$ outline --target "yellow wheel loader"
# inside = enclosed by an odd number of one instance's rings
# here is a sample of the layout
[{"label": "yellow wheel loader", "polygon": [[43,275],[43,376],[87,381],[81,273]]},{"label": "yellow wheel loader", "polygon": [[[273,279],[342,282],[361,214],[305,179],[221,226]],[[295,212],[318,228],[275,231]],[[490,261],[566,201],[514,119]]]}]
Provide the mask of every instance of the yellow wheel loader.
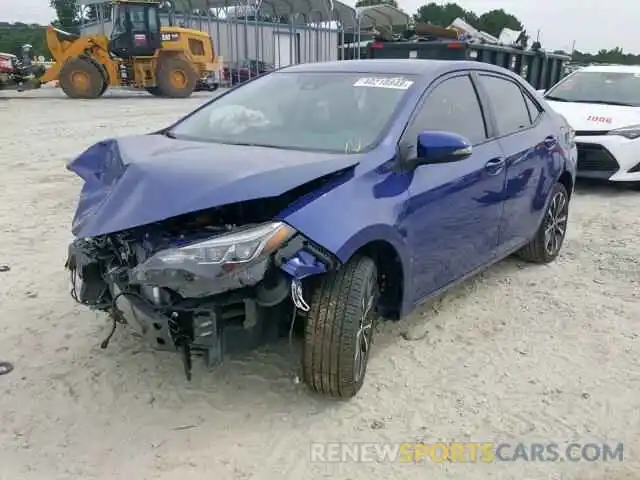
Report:
[{"label": "yellow wheel loader", "polygon": [[201,31],[171,26],[161,26],[159,12],[160,2],[141,0],[113,0],[112,20],[113,28],[110,37],[103,35],[73,35],[50,26],[47,30],[47,44],[55,62],[39,79],[39,85],[56,80],[69,98],[91,99],[100,97],[108,87],[127,87],[143,89],[156,96],[174,98],[185,98],[190,96],[201,82],[213,76],[216,68],[213,43],[209,35]]}]

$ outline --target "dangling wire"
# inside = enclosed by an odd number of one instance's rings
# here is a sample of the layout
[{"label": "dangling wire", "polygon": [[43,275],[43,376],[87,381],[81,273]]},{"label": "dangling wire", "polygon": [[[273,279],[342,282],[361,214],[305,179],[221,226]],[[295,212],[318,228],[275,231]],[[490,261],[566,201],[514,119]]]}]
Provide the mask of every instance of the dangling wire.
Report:
[{"label": "dangling wire", "polygon": [[304,312],[308,312],[310,308],[304,299],[302,289],[302,285],[299,279],[293,279],[291,285],[291,294],[292,300],[296,308]]},{"label": "dangling wire", "polygon": [[[308,312],[310,309],[303,296],[302,287],[300,280],[294,278],[291,282],[291,297],[294,305],[289,333],[289,347],[291,351],[293,346],[292,344],[294,328],[298,310]],[[293,380],[295,384],[301,383],[298,375],[295,375]]]},{"label": "dangling wire", "polygon": [[114,296],[111,302],[112,306],[110,314],[111,314],[112,326],[111,330],[108,336],[104,339],[100,345],[101,349],[106,349],[108,346],[111,339],[115,333],[117,326],[117,318],[119,311],[117,305],[117,301],[119,297],[124,296],[124,292],[120,292]]},{"label": "dangling wire", "polygon": [[294,305],[291,321],[289,333],[289,342],[290,348],[292,345],[293,333],[298,310],[307,312],[310,308],[303,298],[302,291],[301,282],[297,279],[293,278],[291,282],[291,298]]}]

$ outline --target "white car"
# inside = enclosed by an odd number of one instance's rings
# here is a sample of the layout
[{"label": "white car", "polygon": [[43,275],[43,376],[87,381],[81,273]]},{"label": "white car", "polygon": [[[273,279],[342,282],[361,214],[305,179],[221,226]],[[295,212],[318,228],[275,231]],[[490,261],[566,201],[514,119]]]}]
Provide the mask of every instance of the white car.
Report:
[{"label": "white car", "polygon": [[617,181],[640,182],[640,66],[614,66],[588,66],[574,72],[563,79],[544,94],[545,99],[554,110],[564,116],[575,131],[575,139],[578,149],[578,177],[596,178]]}]

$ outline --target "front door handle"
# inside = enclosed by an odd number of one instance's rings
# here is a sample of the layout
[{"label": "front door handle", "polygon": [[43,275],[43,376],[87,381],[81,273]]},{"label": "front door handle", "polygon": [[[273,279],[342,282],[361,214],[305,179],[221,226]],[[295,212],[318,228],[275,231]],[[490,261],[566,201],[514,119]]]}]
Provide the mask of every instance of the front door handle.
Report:
[{"label": "front door handle", "polygon": [[488,161],[485,165],[485,170],[490,174],[494,175],[500,173],[504,167],[505,163],[505,159],[502,157],[498,157]]}]

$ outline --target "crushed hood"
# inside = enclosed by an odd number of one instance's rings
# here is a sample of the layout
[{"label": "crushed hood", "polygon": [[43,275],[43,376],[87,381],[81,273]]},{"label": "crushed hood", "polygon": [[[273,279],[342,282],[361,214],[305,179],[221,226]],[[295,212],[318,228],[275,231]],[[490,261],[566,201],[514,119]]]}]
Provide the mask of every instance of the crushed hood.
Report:
[{"label": "crushed hood", "polygon": [[84,181],[72,227],[73,235],[80,237],[93,237],[145,225],[188,213],[243,201],[278,196],[294,188],[358,163],[358,155],[343,155],[186,141],[173,139],[160,135],[145,135],[103,141],[94,145],[68,164],[67,168],[81,177]]},{"label": "crushed hood", "polygon": [[558,113],[564,116],[573,129],[577,131],[599,131],[606,132],[614,129],[632,125],[640,124],[640,108],[636,107],[632,107],[609,105],[580,103],[560,102],[547,100],[547,103]]}]

